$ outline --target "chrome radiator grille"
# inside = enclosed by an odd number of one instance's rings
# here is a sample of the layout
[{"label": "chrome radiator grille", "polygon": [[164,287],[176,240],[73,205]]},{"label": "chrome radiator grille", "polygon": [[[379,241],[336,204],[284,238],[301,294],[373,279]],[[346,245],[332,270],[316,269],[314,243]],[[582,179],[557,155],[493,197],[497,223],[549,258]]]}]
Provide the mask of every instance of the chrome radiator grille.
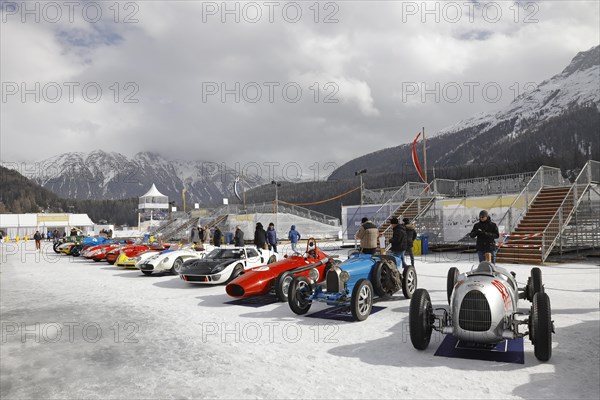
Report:
[{"label": "chrome radiator grille", "polygon": [[461,303],[459,315],[459,325],[461,329],[469,331],[476,331],[480,332],[489,330],[491,326],[491,310],[484,294],[476,290],[472,290],[466,294]]}]

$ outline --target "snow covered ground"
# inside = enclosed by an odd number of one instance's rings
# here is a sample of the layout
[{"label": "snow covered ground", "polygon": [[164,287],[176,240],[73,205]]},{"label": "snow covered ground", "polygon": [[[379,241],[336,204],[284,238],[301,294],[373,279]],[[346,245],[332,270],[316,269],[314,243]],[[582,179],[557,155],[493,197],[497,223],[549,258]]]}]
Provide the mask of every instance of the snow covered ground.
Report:
[{"label": "snow covered ground", "polygon": [[[587,264],[544,265],[543,278],[551,300],[556,330],[552,360],[546,364],[536,361],[530,341],[525,338],[525,365],[447,358],[433,356],[442,337],[435,336],[428,350],[419,352],[412,347],[408,334],[408,300],[400,299],[376,304],[387,308],[362,322],[346,323],[295,316],[283,302],[256,308],[224,304],[230,300],[222,286],[206,287],[188,285],[175,276],[143,276],[138,270],[122,270],[104,263],[95,263],[54,254],[48,244],[41,255],[33,250],[33,244],[2,244],[0,274],[2,335],[1,352],[1,398],[10,398],[401,398],[599,398],[600,266]],[[474,262],[465,259],[458,261],[431,255],[416,260],[419,286],[430,290],[434,305],[445,306],[446,273],[453,264],[463,271]],[[531,266],[510,265],[520,283],[525,283]],[[310,312],[326,307],[316,304]]]}]

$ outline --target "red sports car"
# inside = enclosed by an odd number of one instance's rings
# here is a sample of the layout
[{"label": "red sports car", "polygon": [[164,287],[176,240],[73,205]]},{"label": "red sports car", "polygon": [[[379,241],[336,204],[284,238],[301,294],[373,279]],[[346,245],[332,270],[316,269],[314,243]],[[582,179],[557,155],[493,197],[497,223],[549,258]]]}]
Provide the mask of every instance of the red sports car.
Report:
[{"label": "red sports car", "polygon": [[135,267],[135,263],[133,259],[142,253],[150,251],[157,252],[165,250],[169,248],[171,244],[166,244],[153,243],[151,244],[135,244],[112,250],[107,253],[106,258],[107,262],[122,267]]},{"label": "red sports car", "polygon": [[119,239],[110,242],[88,248],[82,255],[86,258],[91,259],[97,262],[104,260],[106,257],[106,253],[113,249],[118,248],[122,245],[129,245],[135,242],[131,239]]},{"label": "red sports car", "polygon": [[296,255],[288,257],[283,260],[267,265],[254,268],[247,270],[240,276],[229,283],[226,287],[227,294],[233,297],[241,298],[268,294],[274,292],[281,301],[287,301],[287,297],[289,285],[295,276],[304,276],[316,283],[324,280],[328,269],[332,266],[334,260],[319,249],[315,239],[312,238],[308,240],[306,253],[303,255]]}]

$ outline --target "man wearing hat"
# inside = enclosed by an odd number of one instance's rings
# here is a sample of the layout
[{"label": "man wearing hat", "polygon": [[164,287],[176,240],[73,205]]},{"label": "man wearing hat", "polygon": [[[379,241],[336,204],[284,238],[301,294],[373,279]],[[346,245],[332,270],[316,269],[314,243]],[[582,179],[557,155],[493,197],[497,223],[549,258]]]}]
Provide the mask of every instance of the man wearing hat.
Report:
[{"label": "man wearing hat", "polygon": [[390,225],[391,223],[393,233],[390,242],[391,245],[390,252],[397,257],[401,258],[402,262],[402,268],[406,265],[405,261],[404,256],[407,246],[407,242],[406,231],[404,225],[400,224],[397,217],[392,217],[390,220]]},{"label": "man wearing hat", "polygon": [[367,218],[363,217],[361,221],[361,225],[356,233],[355,238],[360,241],[361,252],[367,254],[375,254],[377,247],[378,238],[379,234],[378,228]]},{"label": "man wearing hat", "polygon": [[477,238],[476,243],[476,249],[478,253],[479,262],[485,261],[485,253],[491,253],[492,257],[492,261],[495,265],[496,259],[496,248],[495,239],[499,238],[499,233],[497,225],[492,222],[486,209],[479,212],[479,222],[475,223],[472,230],[469,234],[471,238]]}]

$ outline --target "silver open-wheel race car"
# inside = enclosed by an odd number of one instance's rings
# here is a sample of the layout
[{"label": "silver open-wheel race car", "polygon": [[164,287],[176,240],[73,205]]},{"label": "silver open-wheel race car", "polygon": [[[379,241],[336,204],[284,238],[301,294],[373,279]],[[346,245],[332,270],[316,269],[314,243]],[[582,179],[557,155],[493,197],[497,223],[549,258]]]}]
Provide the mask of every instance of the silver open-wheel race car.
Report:
[{"label": "silver open-wheel race car", "polygon": [[[449,270],[447,280],[447,296],[450,307],[433,309],[429,294],[426,289],[417,289],[411,300],[409,315],[410,335],[412,344],[416,349],[423,350],[428,347],[433,330],[452,335],[462,341],[487,345],[492,345],[507,339],[513,339],[528,335],[533,345],[536,358],[541,361],[549,361],[552,351],[552,335],[554,328],[551,316],[550,300],[543,287],[541,270],[537,267],[532,269],[526,285],[522,290],[518,288],[514,272],[510,272],[487,261],[483,261],[469,271],[461,275],[455,266]],[[525,299],[532,302],[529,314],[519,312],[517,305],[519,299]],[[527,325],[526,331],[522,332],[518,328],[523,325]]]}]

